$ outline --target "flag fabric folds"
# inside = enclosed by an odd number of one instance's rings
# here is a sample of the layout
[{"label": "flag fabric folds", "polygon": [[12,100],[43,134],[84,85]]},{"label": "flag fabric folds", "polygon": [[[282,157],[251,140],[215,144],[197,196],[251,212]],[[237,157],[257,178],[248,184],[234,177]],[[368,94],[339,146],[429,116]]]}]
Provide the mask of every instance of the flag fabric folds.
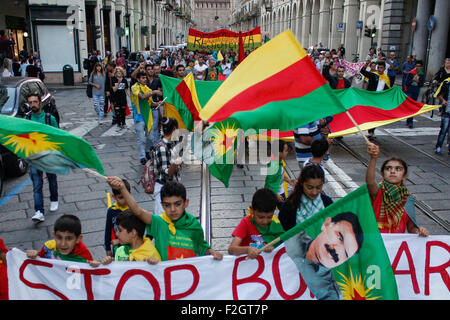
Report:
[{"label": "flag fabric folds", "polygon": [[396,282],[392,267],[377,225],[366,184],[342,198],[302,223],[297,225],[280,236],[286,246],[286,252],[296,265],[311,292],[319,299],[372,300],[378,299],[389,300],[398,300],[398,294]]},{"label": "flag fabric folds", "polygon": [[332,94],[332,90],[302,47],[295,38],[291,31],[287,30],[251,53],[230,75],[217,90],[200,112],[200,119],[213,122],[229,119],[235,120],[244,131],[248,129],[278,129],[282,131],[288,131],[318,119],[346,111],[339,100]]},{"label": "flag fabric folds", "polygon": [[140,114],[143,116],[146,126],[147,132],[150,132],[153,125],[153,119],[151,107],[152,97],[145,99],[140,99],[138,95],[141,94],[146,94],[152,91],[148,86],[140,84],[141,83],[137,82],[131,87],[132,96],[131,98],[134,105],[136,106],[138,114]]},{"label": "flag fabric folds", "polygon": [[[440,105],[429,105],[418,102],[410,98],[403,92],[399,86],[395,86],[392,88],[379,92],[363,90],[358,88],[352,88],[336,90],[334,93],[351,115],[362,130],[366,130],[382,126],[401,120],[419,115],[440,107]],[[342,136],[358,132],[358,130],[345,112],[335,116],[329,126],[332,133],[328,136],[330,138]]]},{"label": "flag fabric folds", "polygon": [[60,129],[36,122],[28,120],[4,115],[0,115],[0,144],[1,144],[19,157],[25,160],[34,167],[43,171],[56,174],[68,174],[70,169],[81,168],[93,168],[103,175],[104,169],[92,146],[87,142],[81,138]]},{"label": "flag fabric folds", "polygon": [[[162,75],[160,75],[164,94],[167,98],[165,102],[165,111],[167,117],[175,118],[178,122],[180,128],[190,131],[194,130],[194,121],[199,120],[198,116],[198,108],[205,105],[206,103],[222,83],[221,81],[195,81],[191,82],[186,80],[189,76],[182,80]],[[190,109],[186,103],[191,104]],[[198,100],[196,102],[190,99]]]}]

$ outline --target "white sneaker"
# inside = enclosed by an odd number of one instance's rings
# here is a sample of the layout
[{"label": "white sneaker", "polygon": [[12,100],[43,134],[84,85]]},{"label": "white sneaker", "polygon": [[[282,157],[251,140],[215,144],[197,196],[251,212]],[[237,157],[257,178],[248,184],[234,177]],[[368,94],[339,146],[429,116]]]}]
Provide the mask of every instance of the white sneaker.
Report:
[{"label": "white sneaker", "polygon": [[50,204],[50,211],[57,211],[59,206],[59,205],[58,201],[51,201]]},{"label": "white sneaker", "polygon": [[41,222],[45,221],[45,219],[43,213],[39,212],[41,211],[39,209],[38,212],[37,210],[32,218],[33,221],[37,222]]}]

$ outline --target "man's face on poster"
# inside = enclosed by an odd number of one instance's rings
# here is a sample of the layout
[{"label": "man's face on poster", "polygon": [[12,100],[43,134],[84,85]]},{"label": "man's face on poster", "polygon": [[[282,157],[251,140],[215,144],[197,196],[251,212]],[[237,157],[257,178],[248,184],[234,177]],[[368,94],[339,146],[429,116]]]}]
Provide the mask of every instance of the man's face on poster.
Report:
[{"label": "man's face on poster", "polygon": [[351,223],[345,220],[338,221],[333,223],[331,218],[327,218],[321,228],[322,232],[314,239],[309,248],[307,254],[307,258],[321,264],[327,268],[333,268],[338,266],[350,259],[358,250],[358,245],[354,231]]}]

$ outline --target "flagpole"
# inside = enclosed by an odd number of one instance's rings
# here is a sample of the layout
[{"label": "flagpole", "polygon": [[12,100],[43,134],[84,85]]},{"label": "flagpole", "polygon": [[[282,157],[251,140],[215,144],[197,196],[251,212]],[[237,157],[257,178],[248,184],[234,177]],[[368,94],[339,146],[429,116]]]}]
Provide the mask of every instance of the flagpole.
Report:
[{"label": "flagpole", "polygon": [[348,110],[344,113],[346,113],[355,126],[356,126],[359,131],[361,135],[365,140],[368,145],[369,141],[368,139],[364,134],[359,126],[348,111]]},{"label": "flagpole", "polygon": [[88,168],[82,168],[83,171],[84,169],[84,171],[94,175],[100,178],[107,180],[107,177],[95,171]]},{"label": "flagpole", "polygon": [[[268,247],[273,245],[281,241],[281,239],[282,238],[278,237],[276,238],[267,244],[265,245],[261,248],[257,250],[257,253],[258,255]],[[245,260],[248,260],[249,258],[249,256],[247,256]]]}]

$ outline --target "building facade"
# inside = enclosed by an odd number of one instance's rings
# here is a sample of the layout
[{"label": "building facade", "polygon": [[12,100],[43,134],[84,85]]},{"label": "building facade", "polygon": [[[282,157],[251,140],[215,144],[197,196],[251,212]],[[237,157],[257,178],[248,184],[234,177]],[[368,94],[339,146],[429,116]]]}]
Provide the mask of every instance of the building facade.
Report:
[{"label": "building facade", "polygon": [[221,29],[228,29],[230,24],[230,20],[231,6],[230,0],[194,0],[194,28],[200,31],[205,32],[210,32],[215,31]]},{"label": "building facade", "polygon": [[2,2],[2,10],[0,14],[0,29],[6,29],[16,43],[15,54],[24,48],[30,51],[38,51],[46,74],[46,82],[62,83],[62,70],[65,65],[69,65],[74,69],[75,82],[81,82],[87,71],[83,69],[82,65],[89,52],[100,50],[102,57],[109,50],[113,55],[125,46],[130,52],[157,49],[161,44],[170,45],[186,42],[189,28],[193,25],[193,0],[8,0]]},{"label": "building facade", "polygon": [[[327,48],[337,48],[343,45],[346,50],[346,60],[352,60],[358,54],[360,62],[366,57],[371,46],[378,48],[387,53],[393,50],[402,61],[410,54],[416,53],[418,59],[424,60],[428,79],[442,66],[444,58],[450,56],[449,41],[448,42],[449,28],[450,1],[446,0],[245,0],[233,2],[230,27],[235,31],[250,29],[260,24],[263,35],[267,35],[271,38],[289,28],[306,49],[313,46]],[[366,26],[371,30],[376,29],[374,38],[364,37],[364,31]],[[433,21],[429,23],[430,16],[434,17]]]}]

